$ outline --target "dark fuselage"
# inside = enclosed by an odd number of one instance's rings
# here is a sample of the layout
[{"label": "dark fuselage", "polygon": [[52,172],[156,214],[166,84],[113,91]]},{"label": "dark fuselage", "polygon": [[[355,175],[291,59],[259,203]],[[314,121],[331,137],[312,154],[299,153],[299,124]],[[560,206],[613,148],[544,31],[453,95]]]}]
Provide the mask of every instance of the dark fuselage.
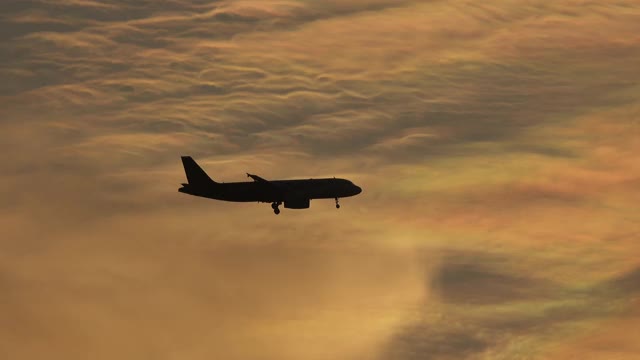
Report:
[{"label": "dark fuselage", "polygon": [[279,180],[269,181],[258,176],[247,173],[248,177],[253,178],[252,182],[219,183],[210,178],[202,168],[189,156],[182,156],[182,160],[188,182],[183,184],[177,191],[190,195],[219,200],[237,202],[269,202],[276,215],[280,213],[279,205],[292,209],[304,209],[309,208],[311,199],[336,199],[336,208],[340,208],[339,198],[353,196],[361,193],[362,189],[346,179],[334,178],[295,180]]},{"label": "dark fuselage", "polygon": [[330,199],[348,197],[358,194],[363,190],[348,180],[337,178],[323,178],[321,179],[281,180],[272,180],[267,183],[257,182],[244,182],[216,183],[198,186],[190,184],[183,184],[179,191],[186,194],[225,201],[242,202],[284,202],[290,199]]}]

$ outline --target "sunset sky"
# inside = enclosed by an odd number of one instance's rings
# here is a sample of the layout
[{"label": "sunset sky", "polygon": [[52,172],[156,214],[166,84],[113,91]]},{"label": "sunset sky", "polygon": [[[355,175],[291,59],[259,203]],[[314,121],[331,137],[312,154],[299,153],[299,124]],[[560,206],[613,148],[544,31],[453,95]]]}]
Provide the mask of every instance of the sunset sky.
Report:
[{"label": "sunset sky", "polygon": [[[167,0],[2,0],[0,6],[0,237],[0,359],[104,360],[213,360],[639,359],[640,353],[640,2],[572,0],[307,0],[255,1]],[[331,200],[313,200],[309,210],[284,210],[276,217],[268,204],[218,202],[177,193],[184,176],[180,155],[192,155],[216,181],[247,181],[247,171],[269,179],[346,177],[364,189],[359,196],[342,199],[339,211]]]}]

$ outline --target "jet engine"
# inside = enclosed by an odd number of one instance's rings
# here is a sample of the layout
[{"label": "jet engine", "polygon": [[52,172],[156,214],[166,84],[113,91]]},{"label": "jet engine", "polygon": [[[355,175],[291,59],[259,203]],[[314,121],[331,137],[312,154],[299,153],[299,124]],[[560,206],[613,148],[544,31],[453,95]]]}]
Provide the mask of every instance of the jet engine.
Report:
[{"label": "jet engine", "polygon": [[284,206],[285,208],[294,209],[305,209],[310,207],[310,199],[297,198],[295,199],[284,200]]}]

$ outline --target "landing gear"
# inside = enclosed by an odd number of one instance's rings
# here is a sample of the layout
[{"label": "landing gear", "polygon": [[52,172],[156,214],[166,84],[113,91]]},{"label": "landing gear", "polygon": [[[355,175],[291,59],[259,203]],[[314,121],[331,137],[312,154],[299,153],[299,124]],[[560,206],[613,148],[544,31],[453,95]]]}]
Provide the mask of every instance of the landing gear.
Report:
[{"label": "landing gear", "polygon": [[279,205],[281,205],[281,202],[273,202],[271,205],[272,208],[275,214],[278,215],[280,212]]},{"label": "landing gear", "polygon": [[339,199],[337,198],[335,198],[335,203],[336,209],[339,209],[340,207],[339,203]]}]

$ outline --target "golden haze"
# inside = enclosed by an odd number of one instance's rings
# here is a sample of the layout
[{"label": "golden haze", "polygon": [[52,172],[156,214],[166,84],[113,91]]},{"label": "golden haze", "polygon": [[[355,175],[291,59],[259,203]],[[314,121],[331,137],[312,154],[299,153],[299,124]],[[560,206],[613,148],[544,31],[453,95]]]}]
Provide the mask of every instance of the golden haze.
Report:
[{"label": "golden haze", "polygon": [[[640,229],[640,102],[640,5],[635,1],[599,2],[582,0],[408,1],[212,1],[34,0],[0,5],[0,116],[0,151],[4,154],[0,179],[0,357],[10,359],[409,359],[637,359]],[[276,218],[265,204],[230,204],[188,197],[176,191],[184,178],[179,155],[192,155],[219,181],[242,181],[247,171],[269,178],[337,176],[351,179],[365,190],[336,211],[331,201],[314,201],[307,211],[285,211]]]}]

